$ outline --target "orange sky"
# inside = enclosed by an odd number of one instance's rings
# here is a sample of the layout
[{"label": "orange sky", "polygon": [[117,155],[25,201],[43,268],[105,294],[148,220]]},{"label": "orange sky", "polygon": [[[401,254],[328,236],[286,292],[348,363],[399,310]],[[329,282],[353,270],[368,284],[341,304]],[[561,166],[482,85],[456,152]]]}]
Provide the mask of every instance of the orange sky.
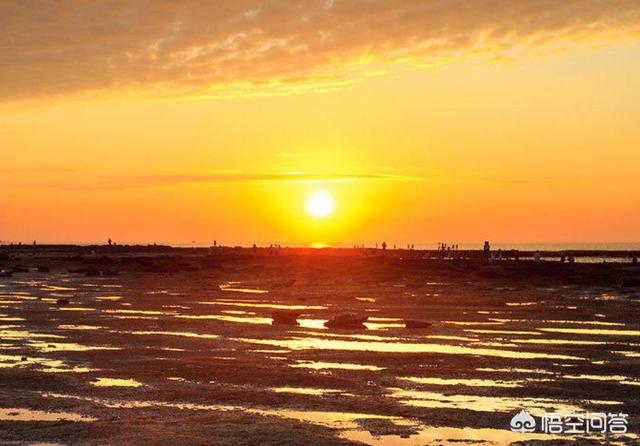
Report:
[{"label": "orange sky", "polygon": [[[345,244],[388,241],[392,243],[463,242],[579,242],[640,241],[640,4],[636,1],[505,2],[333,1],[284,1],[156,2],[117,1],[95,4],[71,0],[39,5],[20,1],[0,2],[0,241],[95,242],[110,237],[119,242],[197,243],[314,243]],[[321,220],[306,212],[305,199],[316,190],[326,190],[334,199],[334,212]]]}]

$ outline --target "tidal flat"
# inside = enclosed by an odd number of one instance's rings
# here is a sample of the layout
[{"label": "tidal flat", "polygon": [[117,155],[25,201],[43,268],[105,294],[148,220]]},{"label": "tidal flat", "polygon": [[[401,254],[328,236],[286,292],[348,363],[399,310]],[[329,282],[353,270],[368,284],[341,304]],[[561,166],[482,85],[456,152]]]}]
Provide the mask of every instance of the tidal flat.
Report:
[{"label": "tidal flat", "polygon": [[[640,278],[640,267],[629,264],[568,264],[524,260],[489,263],[475,258],[436,259],[421,251],[380,251],[283,249],[279,251],[240,249],[155,249],[64,247],[6,248],[0,267],[7,277],[0,277],[0,443],[21,445],[50,444],[56,445],[151,444],[155,445],[358,444],[383,445],[471,444],[502,445],[638,444],[640,409],[640,288],[621,286],[626,278]],[[516,433],[509,429],[511,418],[522,409],[537,417],[547,412],[573,413],[598,412],[630,414],[627,435]],[[369,316],[362,329],[326,329],[324,321],[345,312]],[[273,325],[272,312],[286,310],[299,312],[298,325]],[[431,322],[429,328],[405,328],[406,319]]]}]

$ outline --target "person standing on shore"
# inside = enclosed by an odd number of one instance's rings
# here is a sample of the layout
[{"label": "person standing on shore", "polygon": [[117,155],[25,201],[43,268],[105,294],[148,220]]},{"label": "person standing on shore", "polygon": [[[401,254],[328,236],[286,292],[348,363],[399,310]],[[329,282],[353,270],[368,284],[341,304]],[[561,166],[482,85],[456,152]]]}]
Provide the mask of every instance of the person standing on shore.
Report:
[{"label": "person standing on shore", "polygon": [[485,241],[484,243],[483,250],[483,257],[486,259],[488,259],[490,255],[490,245],[489,241]]}]

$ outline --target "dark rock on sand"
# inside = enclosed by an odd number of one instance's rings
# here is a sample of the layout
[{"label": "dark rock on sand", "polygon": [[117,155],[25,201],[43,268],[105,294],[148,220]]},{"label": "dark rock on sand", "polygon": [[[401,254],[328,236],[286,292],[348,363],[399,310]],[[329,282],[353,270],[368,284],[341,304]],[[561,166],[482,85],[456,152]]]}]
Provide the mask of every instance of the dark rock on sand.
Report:
[{"label": "dark rock on sand", "polygon": [[410,319],[404,319],[405,327],[411,329],[415,329],[428,328],[432,326],[432,323],[427,321]]},{"label": "dark rock on sand", "polygon": [[70,299],[60,298],[56,300],[56,304],[59,305],[67,305],[71,302],[68,300]]},{"label": "dark rock on sand", "polygon": [[96,269],[90,268],[88,269],[86,269],[84,273],[86,277],[97,277],[101,275],[100,271]]},{"label": "dark rock on sand", "polygon": [[273,325],[298,325],[297,319],[301,316],[302,313],[298,311],[282,310],[274,310],[272,313]]},{"label": "dark rock on sand", "polygon": [[333,317],[327,321],[324,325],[329,328],[338,328],[357,329],[366,328],[363,323],[368,320],[368,316],[361,316],[351,313],[343,313]]},{"label": "dark rock on sand", "polygon": [[29,271],[28,268],[20,266],[15,266],[12,268],[12,272],[15,273],[25,273]]},{"label": "dark rock on sand", "polygon": [[0,271],[0,277],[12,277],[13,273],[10,271]]},{"label": "dark rock on sand", "polygon": [[46,273],[50,272],[50,268],[48,266],[40,265],[38,266],[37,267],[37,271],[41,273]]}]

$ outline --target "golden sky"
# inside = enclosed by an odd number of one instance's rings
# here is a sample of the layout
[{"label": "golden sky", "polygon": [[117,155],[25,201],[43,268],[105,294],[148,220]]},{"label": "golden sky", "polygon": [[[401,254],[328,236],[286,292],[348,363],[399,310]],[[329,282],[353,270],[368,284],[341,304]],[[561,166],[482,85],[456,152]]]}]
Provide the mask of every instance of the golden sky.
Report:
[{"label": "golden sky", "polygon": [[[378,1],[374,0],[254,1],[80,1],[33,2],[0,1],[0,241],[101,242],[110,237],[119,242],[210,243],[215,239],[226,244],[325,242],[331,244],[459,242],[583,242],[640,241],[640,3],[636,1]],[[307,196],[322,190],[334,199],[333,213],[317,219],[306,210]]]}]

